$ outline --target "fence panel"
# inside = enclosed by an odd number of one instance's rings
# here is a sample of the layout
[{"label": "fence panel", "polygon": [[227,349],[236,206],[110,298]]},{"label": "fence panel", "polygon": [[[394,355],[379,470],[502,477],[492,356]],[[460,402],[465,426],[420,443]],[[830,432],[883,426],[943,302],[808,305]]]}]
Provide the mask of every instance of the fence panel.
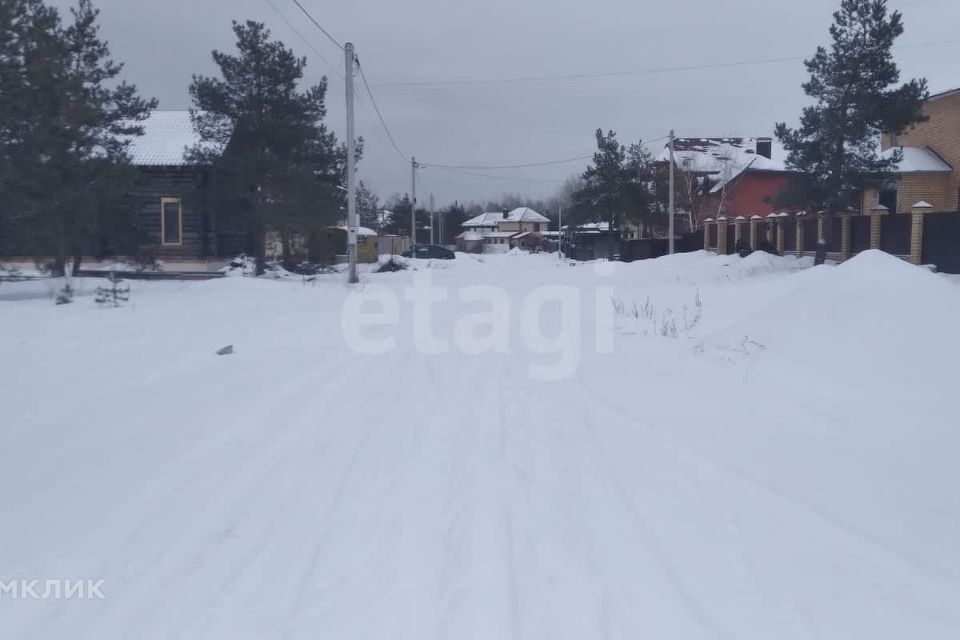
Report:
[{"label": "fence panel", "polygon": [[[642,239],[638,240],[621,240],[619,245],[620,251],[620,261],[629,262],[660,257],[667,254],[669,250],[669,244],[667,239]],[[675,251],[679,249],[675,242]]]},{"label": "fence panel", "polygon": [[796,252],[796,224],[794,219],[786,219],[782,222],[784,230],[784,254]]},{"label": "fence panel", "polygon": [[842,250],[842,231],[843,221],[841,216],[834,216],[831,221],[831,229],[832,233],[826,250],[830,253],[840,253]]},{"label": "fence panel", "polygon": [[803,245],[802,250],[806,252],[814,252],[817,250],[818,236],[818,219],[814,216],[805,217],[802,222],[804,229]]},{"label": "fence panel", "polygon": [[947,273],[960,273],[960,212],[942,213],[928,214],[924,216],[923,244],[922,263],[936,265],[939,271]]},{"label": "fence panel", "polygon": [[871,221],[870,216],[850,216],[850,242],[851,254],[855,254],[870,249],[870,237]]},{"label": "fence panel", "polygon": [[675,248],[677,252],[689,252],[698,251],[704,249],[703,238],[704,240],[704,235],[702,231],[698,231],[696,232],[688,233],[684,234],[676,241]]},{"label": "fence panel", "polygon": [[888,214],[881,217],[881,250],[896,255],[909,255],[911,238],[912,216],[905,214]]}]

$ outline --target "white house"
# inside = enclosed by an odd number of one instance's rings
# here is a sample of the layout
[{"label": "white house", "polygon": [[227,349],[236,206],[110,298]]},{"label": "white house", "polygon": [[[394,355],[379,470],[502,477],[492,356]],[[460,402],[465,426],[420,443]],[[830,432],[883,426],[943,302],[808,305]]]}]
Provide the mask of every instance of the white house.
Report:
[{"label": "white house", "polygon": [[549,219],[528,207],[519,207],[511,211],[483,213],[468,220],[461,225],[464,231],[459,238],[471,234],[480,234],[483,238],[484,250],[488,252],[502,252],[517,246],[534,246],[539,243],[542,234],[548,230]]}]

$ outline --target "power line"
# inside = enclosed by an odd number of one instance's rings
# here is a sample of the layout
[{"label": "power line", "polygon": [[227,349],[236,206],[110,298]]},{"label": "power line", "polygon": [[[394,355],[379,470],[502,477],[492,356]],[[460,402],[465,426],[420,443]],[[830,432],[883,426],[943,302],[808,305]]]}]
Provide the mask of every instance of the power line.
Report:
[{"label": "power line", "polygon": [[342,79],[344,79],[344,75],[335,68],[326,58],[293,24],[279,9],[272,0],[264,0],[281,19],[298,37],[306,46],[312,50],[331,71]]},{"label": "power line", "polygon": [[358,59],[357,64],[362,81],[379,120],[391,144],[398,155],[407,163],[411,162],[407,155],[400,149],[384,119],[367,80],[364,73],[363,68]]},{"label": "power line", "polygon": [[433,168],[452,173],[497,180],[503,180],[524,182],[563,183],[567,178],[561,179],[533,178],[512,176],[494,175],[479,173],[460,169],[441,166],[430,165],[429,168]]},{"label": "power line", "polygon": [[[797,61],[806,59],[810,56],[786,56],[781,57],[713,63],[599,72],[587,72],[575,74],[513,77],[480,79],[476,78],[437,80],[381,82],[373,85],[383,87],[416,87],[495,84],[541,82],[573,80],[638,75],[648,75],[664,73],[716,69]],[[960,39],[947,40],[906,45],[899,48],[908,49],[955,44],[960,44]]]},{"label": "power line", "polygon": [[[482,166],[434,164],[422,162],[418,164],[423,167],[443,169],[470,170],[488,170],[511,169],[528,168],[550,166],[591,159],[595,156],[593,153],[589,154],[565,159],[520,164],[506,165],[486,165]],[[664,136],[650,140],[640,141],[645,145],[652,144],[669,138],[669,136]]]},{"label": "power line", "polygon": [[319,23],[301,3],[299,0],[291,0],[300,10],[328,39],[342,51],[344,50],[344,46],[339,43],[327,30],[322,27]]},{"label": "power line", "polygon": [[426,163],[420,163],[421,166],[443,169],[489,170],[504,169],[512,169],[536,167],[556,165],[561,164],[588,159],[592,157],[592,155],[581,156],[559,160],[522,164],[494,166],[445,165]]}]

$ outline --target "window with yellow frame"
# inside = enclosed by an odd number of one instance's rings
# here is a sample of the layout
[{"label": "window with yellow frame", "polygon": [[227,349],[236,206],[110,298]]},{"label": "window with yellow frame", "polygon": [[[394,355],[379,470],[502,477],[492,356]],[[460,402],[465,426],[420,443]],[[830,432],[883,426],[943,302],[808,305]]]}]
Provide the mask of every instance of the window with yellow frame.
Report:
[{"label": "window with yellow frame", "polygon": [[163,197],[161,200],[161,239],[163,245],[182,245],[182,202],[180,198],[168,197]]}]

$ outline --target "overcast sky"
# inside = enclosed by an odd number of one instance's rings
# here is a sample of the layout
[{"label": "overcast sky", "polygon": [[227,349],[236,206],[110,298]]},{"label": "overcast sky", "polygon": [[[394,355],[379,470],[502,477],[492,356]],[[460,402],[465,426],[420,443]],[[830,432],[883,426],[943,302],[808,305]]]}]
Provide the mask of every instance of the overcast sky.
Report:
[{"label": "overcast sky", "polygon": [[[805,100],[799,85],[806,77],[800,60],[742,66],[570,80],[431,86],[376,86],[385,82],[491,79],[599,73],[811,55],[818,44],[827,44],[831,14],[840,0],[684,0],[671,2],[636,0],[345,0],[300,0],[337,40],[353,42],[387,123],[404,153],[429,163],[463,165],[507,165],[563,159],[592,153],[595,128],[614,129],[624,143],[659,138],[674,128],[679,136],[771,136],[774,121],[795,121]],[[211,49],[233,49],[232,19],[263,20],[277,37],[308,59],[307,81],[329,76],[328,123],[342,138],[345,114],[342,76],[343,55],[286,0],[94,0],[101,11],[101,27],[115,58],[126,63],[125,78],[139,86],[143,95],[158,97],[162,109],[184,109],[190,106],[187,89],[192,73],[214,74]],[[906,28],[896,53],[905,77],[926,76],[933,92],[960,86],[960,43],[924,47],[918,45],[960,38],[960,3],[955,0],[900,0],[889,4],[904,13]],[[585,162],[563,165],[482,173],[509,176],[513,179],[497,179],[423,169],[421,182],[441,206],[454,199],[482,201],[512,191],[535,197],[552,193],[563,179],[584,169]],[[365,95],[357,106],[357,133],[367,140],[359,175],[383,198],[410,189],[410,169],[392,149]],[[271,8],[271,1],[327,60],[323,62]],[[59,0],[52,4],[66,8],[73,3]]]}]

